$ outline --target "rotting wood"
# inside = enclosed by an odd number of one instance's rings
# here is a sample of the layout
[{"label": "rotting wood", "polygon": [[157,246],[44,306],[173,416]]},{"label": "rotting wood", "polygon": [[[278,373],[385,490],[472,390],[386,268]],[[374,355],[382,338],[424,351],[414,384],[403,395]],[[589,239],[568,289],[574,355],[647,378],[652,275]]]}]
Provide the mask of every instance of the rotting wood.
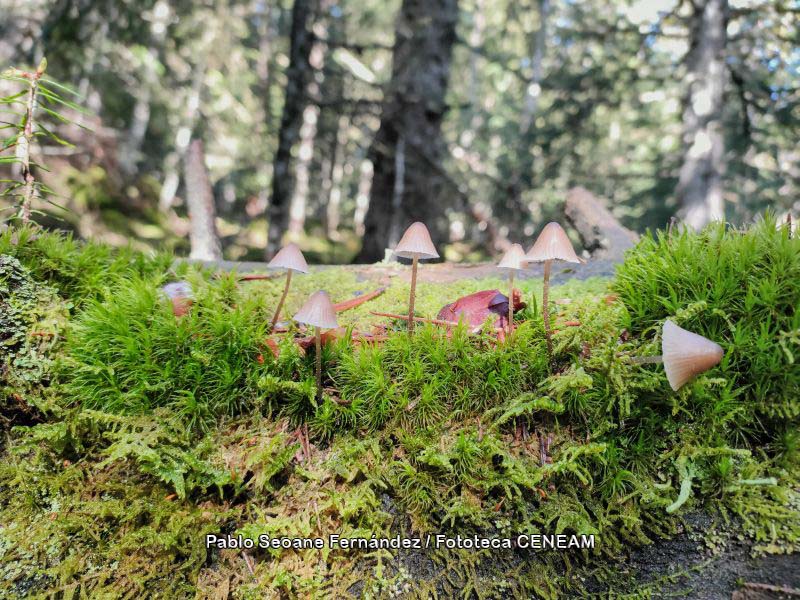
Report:
[{"label": "rotting wood", "polygon": [[567,219],[579,234],[584,246],[595,258],[600,257],[616,261],[622,259],[625,251],[637,243],[639,238],[637,234],[623,226],[619,222],[596,196],[584,188],[576,187],[568,192],[564,210]]}]

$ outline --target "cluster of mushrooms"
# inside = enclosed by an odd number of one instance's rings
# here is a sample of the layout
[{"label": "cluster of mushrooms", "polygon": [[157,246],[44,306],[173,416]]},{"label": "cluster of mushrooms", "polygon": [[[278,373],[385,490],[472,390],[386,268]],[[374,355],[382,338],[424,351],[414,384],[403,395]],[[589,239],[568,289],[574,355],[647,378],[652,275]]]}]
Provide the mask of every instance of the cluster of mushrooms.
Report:
[{"label": "cluster of mushrooms", "polygon": [[[558,223],[550,222],[543,229],[527,254],[519,243],[513,243],[496,266],[509,272],[508,333],[513,333],[513,288],[515,272],[524,270],[531,263],[544,263],[542,303],[542,310],[548,356],[551,361],[553,352],[552,335],[548,302],[550,273],[553,261],[563,261],[571,263],[584,263],[576,254],[566,233]],[[693,377],[711,368],[720,362],[724,352],[718,344],[699,335],[683,329],[670,320],[665,320],[662,333],[662,356],[629,359],[636,364],[663,362],[670,386],[676,391]],[[414,222],[405,232],[394,251],[395,256],[412,260],[408,316],[408,335],[413,336],[416,317],[414,311],[418,265],[418,261],[440,258],[424,223]],[[292,318],[296,322],[315,329],[317,401],[321,401],[322,391],[321,331],[338,328],[335,308],[328,293],[324,291],[314,292]],[[281,268],[286,270],[285,286],[271,322],[272,328],[276,325],[289,290],[293,272],[308,273],[308,266],[302,253],[296,244],[290,243],[281,249],[267,265],[271,268]]]}]

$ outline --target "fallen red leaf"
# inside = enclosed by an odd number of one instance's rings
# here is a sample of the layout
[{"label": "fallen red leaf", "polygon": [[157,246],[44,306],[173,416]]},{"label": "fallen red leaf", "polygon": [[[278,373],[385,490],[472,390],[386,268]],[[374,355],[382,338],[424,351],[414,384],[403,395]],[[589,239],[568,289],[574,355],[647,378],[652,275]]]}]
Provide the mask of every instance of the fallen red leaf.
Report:
[{"label": "fallen red leaf", "polygon": [[[332,329],[321,333],[321,342],[323,346],[334,341],[339,338],[343,337],[346,332],[345,328],[341,327],[336,329]],[[315,335],[295,339],[295,341],[303,350],[307,350],[315,344]]]},{"label": "fallen red leaf", "polygon": [[[499,328],[508,328],[508,297],[496,289],[477,292],[463,297],[443,307],[437,315],[438,319],[454,322],[464,321],[470,328],[474,332],[480,329],[487,319],[492,319],[492,325]],[[513,293],[514,313],[520,310],[526,306],[521,300],[520,290],[514,289]]]}]

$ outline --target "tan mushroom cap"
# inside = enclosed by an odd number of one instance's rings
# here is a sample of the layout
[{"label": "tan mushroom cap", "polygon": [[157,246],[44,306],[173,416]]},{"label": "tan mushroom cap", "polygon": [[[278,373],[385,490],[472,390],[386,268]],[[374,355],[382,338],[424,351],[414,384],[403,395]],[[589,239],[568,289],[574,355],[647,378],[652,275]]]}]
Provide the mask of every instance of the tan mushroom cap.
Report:
[{"label": "tan mushroom cap", "polygon": [[309,269],[306,261],[299,247],[294,243],[290,243],[280,249],[267,266],[271,268],[281,268],[290,269],[302,273],[308,273]]},{"label": "tan mushroom cap", "polygon": [[505,253],[497,266],[499,269],[519,270],[523,270],[526,266],[527,261],[524,249],[520,244],[514,242]]},{"label": "tan mushroom cap", "polygon": [[550,260],[560,260],[575,263],[585,262],[577,256],[571,243],[564,229],[557,222],[550,222],[543,229],[536,240],[532,248],[526,253],[526,262],[542,262]]},{"label": "tan mushroom cap", "polygon": [[681,328],[670,320],[666,320],[663,327],[662,336],[662,357],[667,377],[671,387],[676,391],[694,376],[708,370],[720,362],[724,353],[723,348],[716,343],[704,337]]},{"label": "tan mushroom cap", "polygon": [[327,292],[323,291],[317,291],[309,297],[309,298],[293,318],[296,322],[315,327],[319,327],[323,329],[333,329],[338,327],[335,309]]},{"label": "tan mushroom cap", "polygon": [[422,222],[416,222],[409,226],[394,250],[394,254],[399,257],[408,258],[430,259],[439,258],[439,254],[434,246],[427,228]]}]

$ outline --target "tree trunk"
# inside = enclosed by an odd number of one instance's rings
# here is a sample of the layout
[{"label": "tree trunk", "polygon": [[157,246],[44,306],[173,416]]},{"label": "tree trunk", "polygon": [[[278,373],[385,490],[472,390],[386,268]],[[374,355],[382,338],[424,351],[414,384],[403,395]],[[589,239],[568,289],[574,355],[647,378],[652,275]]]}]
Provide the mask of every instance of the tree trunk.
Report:
[{"label": "tree trunk", "polygon": [[119,160],[120,169],[126,177],[131,178],[136,174],[137,166],[142,157],[141,151],[150,121],[152,92],[159,84],[158,67],[161,63],[161,52],[168,28],[170,15],[170,8],[165,0],[159,0],[154,6],[152,11],[153,15],[150,25],[150,39],[147,49],[147,55],[141,66],[141,76],[136,89],[130,92],[136,97],[127,134],[120,145]]},{"label": "tree trunk", "polygon": [[564,209],[565,216],[577,231],[581,238],[583,247],[592,254],[593,258],[603,258],[615,261],[622,261],[626,251],[637,243],[639,235],[623,226],[606,207],[604,202],[583,187],[576,187],[568,191]]},{"label": "tree trunk", "polygon": [[[441,160],[446,151],[441,136],[441,124],[447,108],[445,103],[458,11],[458,0],[403,0],[396,23],[391,82],[385,96],[380,127],[371,146],[369,155],[374,167],[369,207],[366,215],[364,242],[356,262],[373,262],[383,258],[387,247],[397,242],[395,238],[413,221],[424,221],[430,230],[435,244],[444,242],[447,230],[446,208],[450,205],[447,197],[448,185],[441,172]],[[402,181],[395,181],[399,169],[404,175]]]},{"label": "tree trunk", "polygon": [[268,224],[268,239],[265,253],[270,258],[280,246],[282,237],[288,226],[290,206],[294,188],[294,179],[292,171],[292,149],[299,140],[306,100],[306,88],[311,78],[312,70],[309,60],[314,38],[309,28],[312,15],[312,0],[294,0],[290,36],[290,62],[287,71],[287,80],[285,98],[279,134],[278,148],[275,156],[272,183],[272,196],[267,210]]},{"label": "tree trunk", "polygon": [[190,258],[209,261],[222,259],[220,245],[215,224],[216,213],[213,193],[205,164],[205,155],[202,141],[196,138],[190,144],[186,154],[185,165],[185,179],[187,202],[190,224],[190,235],[191,249]]},{"label": "tree trunk", "polygon": [[543,77],[543,62],[545,53],[547,36],[547,24],[550,8],[550,0],[539,0],[539,26],[532,43],[533,49],[531,63],[532,73],[530,81],[525,93],[525,97],[520,124],[520,137],[526,142],[532,128],[538,109],[538,103],[541,92],[541,84]]},{"label": "tree trunk", "polygon": [[[288,227],[289,236],[292,241],[298,241],[299,236],[303,233],[307,216],[313,164],[320,112],[319,106],[308,103],[303,112],[295,173],[295,185],[292,197]],[[321,71],[324,58],[324,52],[321,44],[314,43],[309,58],[309,64],[316,71]],[[320,87],[316,80],[310,79],[307,90],[310,97],[319,97]]]},{"label": "tree trunk", "polygon": [[342,178],[343,179],[347,146],[347,133],[349,125],[349,118],[344,115],[338,118],[336,133],[333,137],[330,150],[329,167],[322,186],[323,200],[326,209],[324,217],[327,238],[336,242],[340,239],[339,228],[341,217]]},{"label": "tree trunk", "polygon": [[676,190],[681,216],[687,225],[697,229],[714,220],[723,220],[725,216],[723,201],[722,177],[724,150],[722,115],[726,77],[725,57],[727,24],[729,11],[727,0],[707,0],[696,4],[691,26],[691,44],[687,60],[687,99],[683,117],[685,153]]},{"label": "tree trunk", "polygon": [[180,183],[180,164],[185,158],[187,150],[191,141],[192,131],[199,115],[200,99],[203,86],[205,71],[204,67],[196,67],[193,83],[185,100],[183,115],[179,119],[174,141],[174,149],[164,158],[164,178],[159,195],[159,208],[162,212],[166,212],[171,208]]},{"label": "tree trunk", "polygon": [[355,233],[359,237],[363,237],[365,232],[365,221],[368,208],[371,191],[374,172],[372,162],[367,159],[360,161],[359,173],[360,173],[354,212],[353,217],[353,224]]},{"label": "tree trunk", "polygon": [[522,196],[525,191],[532,189],[534,182],[534,162],[531,150],[535,140],[536,130],[535,123],[537,118],[543,73],[543,65],[547,40],[547,26],[550,10],[550,0],[538,0],[538,29],[528,38],[531,56],[531,76],[526,85],[522,109],[520,115],[518,144],[509,191],[509,199],[501,216],[510,223],[510,232],[514,235],[520,235],[524,224],[522,219],[514,219],[514,215],[529,215],[528,207],[523,204]]}]

